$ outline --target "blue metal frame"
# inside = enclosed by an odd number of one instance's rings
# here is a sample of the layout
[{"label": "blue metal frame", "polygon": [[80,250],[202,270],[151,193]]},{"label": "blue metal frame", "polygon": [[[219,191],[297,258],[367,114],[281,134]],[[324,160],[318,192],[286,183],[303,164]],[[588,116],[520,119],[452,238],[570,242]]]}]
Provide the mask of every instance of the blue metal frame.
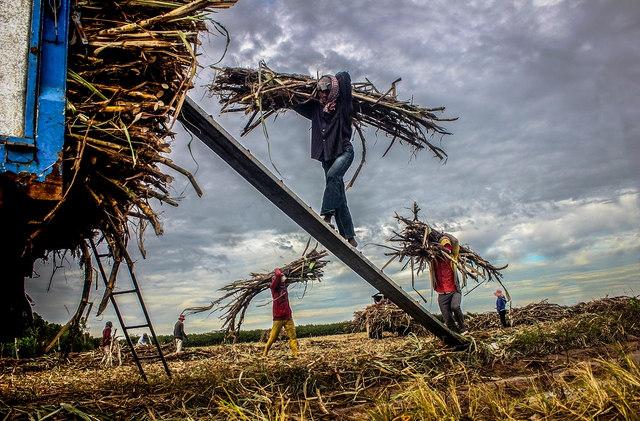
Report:
[{"label": "blue metal frame", "polygon": [[41,38],[42,6],[41,1],[34,1],[32,11],[31,33],[30,38],[28,60],[27,91],[25,113],[25,123],[23,135],[25,139],[35,139],[34,130],[36,110],[36,104],[38,73],[38,67],[40,54],[33,54],[40,50]]},{"label": "blue metal frame", "polygon": [[70,0],[35,0],[33,4],[29,50],[24,132],[22,137],[0,136],[0,173],[9,171],[18,174],[25,172],[33,174],[36,182],[43,182],[52,171],[61,171],[61,166],[54,165],[61,160],[61,154],[64,142],[67,61]]}]

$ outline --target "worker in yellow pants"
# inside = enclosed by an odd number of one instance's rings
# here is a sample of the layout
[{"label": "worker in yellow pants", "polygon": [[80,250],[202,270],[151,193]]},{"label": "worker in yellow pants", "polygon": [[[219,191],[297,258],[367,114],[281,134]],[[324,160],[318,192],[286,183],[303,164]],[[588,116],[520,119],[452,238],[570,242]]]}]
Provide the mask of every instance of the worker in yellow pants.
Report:
[{"label": "worker in yellow pants", "polygon": [[265,347],[263,355],[266,357],[270,348],[277,338],[283,325],[289,338],[291,350],[294,358],[298,356],[298,350],[295,327],[292,316],[292,312],[289,304],[288,295],[288,291],[286,283],[286,277],[279,269],[275,269],[270,286],[273,300],[273,326],[267,343]]},{"label": "worker in yellow pants", "polygon": [[298,352],[298,347],[297,343],[295,327],[293,319],[288,319],[286,320],[274,320],[272,329],[267,343],[265,347],[263,355],[266,356],[270,348],[277,338],[282,327],[284,326],[286,332],[289,338],[290,345],[293,356],[297,358]]}]

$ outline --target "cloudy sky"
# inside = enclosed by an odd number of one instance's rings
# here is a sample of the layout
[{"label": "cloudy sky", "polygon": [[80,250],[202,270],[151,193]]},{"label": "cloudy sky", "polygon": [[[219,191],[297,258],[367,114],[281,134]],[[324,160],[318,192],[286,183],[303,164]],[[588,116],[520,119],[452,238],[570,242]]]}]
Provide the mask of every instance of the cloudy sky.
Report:
[{"label": "cloudy sky", "polygon": [[[388,259],[381,245],[399,228],[393,213],[409,216],[414,200],[421,207],[421,220],[457,236],[463,243],[496,265],[508,263],[503,280],[516,307],[546,299],[563,305],[609,296],[640,294],[639,184],[640,172],[640,8],[636,1],[612,0],[432,1],[365,0],[283,1],[239,0],[236,6],[212,16],[229,30],[231,42],[222,66],[256,67],[262,59],[275,71],[319,75],[348,69],[354,81],[370,80],[383,92],[399,76],[398,97],[426,107],[447,107],[442,117],[460,119],[444,126],[454,134],[441,140],[449,159],[444,166],[425,151],[412,158],[409,148],[397,144],[382,158],[390,139],[367,130],[367,163],[348,196],[362,253],[380,268]],[[252,272],[268,272],[301,256],[309,236],[205,146],[178,127],[171,158],[195,175],[205,194],[199,199],[184,177],[176,174],[174,195],[181,198],[179,208],[155,205],[162,212],[165,234],[158,238],[149,230],[145,238],[146,260],[133,245],[137,275],[157,333],[167,335],[184,307],[205,305],[220,296],[218,288],[235,280],[249,278]],[[319,209],[323,185],[321,164],[309,158],[309,122],[291,112],[268,122],[269,144],[260,129],[241,139],[238,134],[246,121],[239,115],[220,115],[217,100],[208,96],[205,87],[215,75],[207,66],[218,60],[225,40],[213,33],[203,38],[202,71],[190,96],[270,169],[277,167],[286,185],[315,210]],[[332,256],[322,282],[290,293],[296,324],[324,323],[351,319],[354,312],[369,304],[375,289]],[[81,275],[71,261],[54,273],[50,291],[46,291],[55,264],[51,261],[37,266],[38,278],[27,280],[27,289],[37,302],[35,310],[50,322],[65,323],[80,299]],[[463,298],[464,311],[493,311],[495,283],[481,285]],[[218,313],[202,313],[187,318],[187,332],[206,332],[220,328]],[[251,307],[244,326],[249,329],[270,327],[270,305]],[[411,289],[410,274],[392,263],[384,272],[407,290]],[[439,312],[436,300],[432,302],[426,275],[415,279],[430,311]],[[98,335],[106,319],[116,319],[112,310],[103,318],[90,317],[91,334]],[[121,300],[132,324],[139,311]],[[91,293],[97,304],[103,292],[102,286]],[[254,304],[265,305],[269,298],[266,292]],[[363,148],[355,141],[356,163]],[[125,275],[117,282],[127,289]]]}]

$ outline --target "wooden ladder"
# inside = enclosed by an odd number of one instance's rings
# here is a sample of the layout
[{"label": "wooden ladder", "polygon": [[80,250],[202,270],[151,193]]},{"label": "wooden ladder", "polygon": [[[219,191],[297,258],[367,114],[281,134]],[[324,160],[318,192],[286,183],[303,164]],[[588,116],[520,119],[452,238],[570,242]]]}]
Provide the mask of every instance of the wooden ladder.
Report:
[{"label": "wooden ladder", "polygon": [[[133,288],[125,290],[113,291],[109,294],[109,299],[114,308],[125,337],[130,348],[134,359],[144,380],[148,380],[141,362],[143,360],[161,359],[167,376],[171,379],[171,373],[158,340],[140,290],[138,282],[134,272],[134,264],[121,239],[116,238],[116,246],[121,256],[125,259]],[[116,296],[128,295],[126,294],[134,294],[138,301],[144,318],[144,322],[138,324],[126,325],[120,309],[116,300]],[[157,353],[152,355],[139,356],[137,350],[129,335],[129,330],[137,329],[146,328],[150,330]],[[118,271],[120,263],[115,256],[116,253],[108,254],[100,254],[94,241],[90,239],[91,246],[101,274],[105,287],[108,288],[108,279],[101,259],[113,255],[114,261],[111,271]],[[116,276],[119,274],[113,272],[111,276]]]}]

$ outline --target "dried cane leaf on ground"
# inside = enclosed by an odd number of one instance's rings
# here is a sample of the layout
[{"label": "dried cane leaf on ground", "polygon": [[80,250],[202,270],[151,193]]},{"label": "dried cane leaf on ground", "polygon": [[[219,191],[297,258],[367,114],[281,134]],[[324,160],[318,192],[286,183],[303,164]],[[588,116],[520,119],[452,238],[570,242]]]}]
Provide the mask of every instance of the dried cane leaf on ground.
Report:
[{"label": "dried cane leaf on ground", "polygon": [[[207,306],[185,308],[181,314],[190,315],[208,311],[222,311],[220,317],[222,324],[221,330],[225,331],[227,337],[232,337],[237,340],[245,314],[254,298],[262,292],[269,289],[274,272],[266,273],[251,273],[251,278],[235,281],[219,289],[224,294],[219,298],[213,301]],[[324,267],[329,261],[324,259],[328,253],[324,250],[317,251],[317,246],[301,258],[295,260],[284,266],[280,267],[281,272],[287,277],[286,282],[288,286],[296,284],[304,284],[305,291],[309,282],[317,281],[321,282]]]},{"label": "dried cane leaf on ground", "polygon": [[[275,343],[270,359],[262,357],[264,345],[259,343],[228,344],[197,348],[187,358],[171,360],[172,380],[168,380],[161,362],[144,362],[149,382],[141,380],[135,361],[126,358],[121,367],[105,368],[99,365],[101,352],[73,353],[64,363],[50,356],[25,360],[0,358],[0,418],[19,420],[42,419],[57,410],[49,419],[73,419],[63,407],[79,409],[97,420],[211,419],[264,419],[266,414],[280,414],[282,419],[378,420],[383,419],[468,419],[493,420],[509,412],[513,419],[552,419],[575,420],[577,411],[582,409],[580,419],[607,419],[636,420],[640,405],[640,344],[640,311],[637,298],[617,297],[572,306],[567,312],[577,316],[563,319],[567,328],[578,327],[587,316],[602,313],[607,316],[602,327],[617,331],[613,341],[596,348],[564,349],[558,354],[550,354],[547,348],[537,347],[541,352],[522,358],[523,335],[529,326],[473,332],[476,347],[463,351],[447,348],[436,337],[386,337],[381,340],[369,340],[363,333],[300,339],[300,353],[298,359],[285,359],[289,345]],[[463,411],[452,417],[416,416],[425,405],[425,400]],[[493,341],[506,349],[501,357],[481,353]],[[552,337],[557,322],[540,322],[538,326]],[[592,336],[585,345],[601,344],[600,336]],[[556,383],[561,378],[573,384]],[[594,313],[579,313],[580,308]],[[403,412],[407,417],[397,418]]]},{"label": "dried cane leaf on ground", "polygon": [[[448,250],[443,246],[439,242],[444,233],[438,231],[418,219],[420,209],[414,201],[412,210],[413,219],[406,218],[395,213],[395,219],[404,226],[401,232],[392,231],[394,235],[387,241],[400,244],[396,247],[387,247],[394,251],[384,253],[392,258],[383,266],[382,270],[394,260],[401,262],[408,257],[403,269],[409,265],[413,276],[417,276],[422,272],[429,269],[429,264],[437,259],[453,259]],[[502,285],[501,279],[503,275],[501,273],[508,265],[497,267],[487,261],[467,247],[461,244],[457,264],[457,268],[461,275],[462,284],[466,284],[466,277],[480,283],[494,280]]]},{"label": "dried cane leaf on ground", "polygon": [[[368,126],[392,138],[387,150],[397,143],[409,145],[412,155],[423,149],[428,149],[441,161],[446,159],[447,155],[444,150],[435,144],[435,140],[441,141],[442,137],[452,134],[439,123],[458,120],[455,118],[442,118],[437,115],[444,112],[445,107],[425,108],[411,102],[398,100],[396,93],[396,84],[400,79],[395,80],[387,91],[381,92],[367,78],[366,82],[352,82],[353,110],[352,120],[363,146],[362,160],[352,180],[352,184],[363,165],[366,152],[366,144],[362,129]],[[317,79],[306,75],[274,72],[262,61],[257,69],[220,67],[215,78],[208,87],[211,96],[218,96],[223,107],[221,112],[242,112],[249,117],[241,134],[245,135],[266,121],[270,117],[290,109],[295,105],[317,100],[316,89]]]}]

